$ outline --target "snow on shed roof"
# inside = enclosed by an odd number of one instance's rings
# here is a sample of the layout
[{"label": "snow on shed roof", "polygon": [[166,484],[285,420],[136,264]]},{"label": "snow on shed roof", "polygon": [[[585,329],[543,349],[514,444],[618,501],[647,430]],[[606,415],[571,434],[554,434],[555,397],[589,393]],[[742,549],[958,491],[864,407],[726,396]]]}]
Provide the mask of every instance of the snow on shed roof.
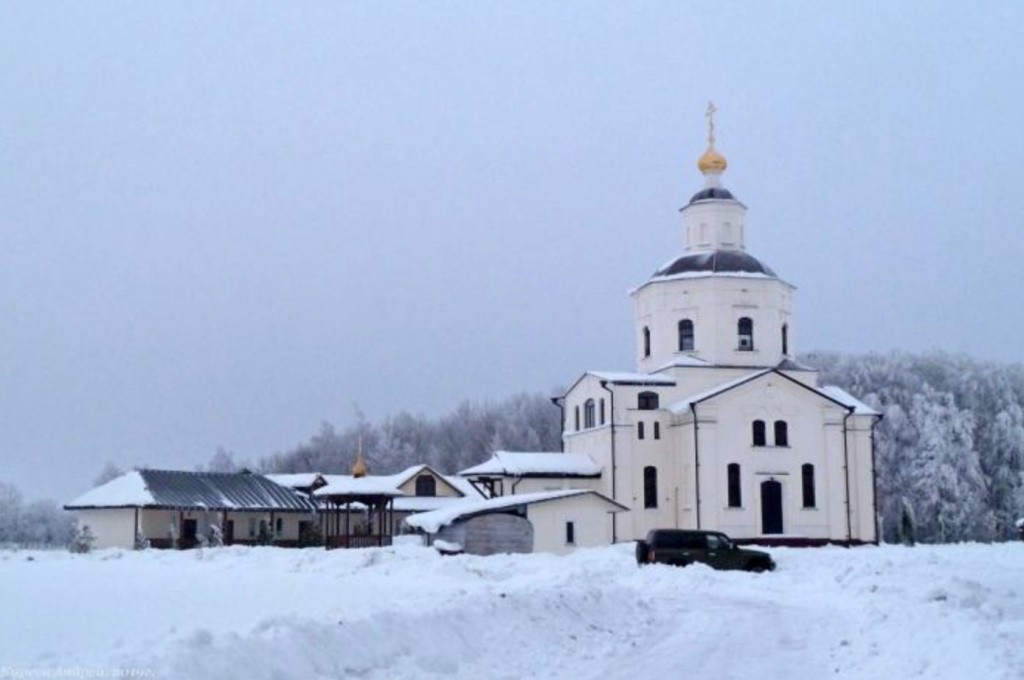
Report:
[{"label": "snow on shed roof", "polygon": [[436,533],[442,527],[462,518],[485,513],[499,511],[519,506],[591,494],[606,502],[613,509],[609,511],[616,512],[628,510],[626,507],[595,491],[580,489],[568,489],[507,496],[481,500],[462,500],[445,508],[412,515],[403,521],[411,527],[420,529],[427,533]]},{"label": "snow on shed roof", "polygon": [[494,475],[518,477],[541,476],[600,477],[601,469],[589,455],[554,452],[520,452],[496,451],[490,459],[476,466],[460,471],[459,475],[465,477],[481,475]]},{"label": "snow on shed roof", "polygon": [[843,404],[854,409],[853,413],[856,415],[881,415],[881,413],[854,397],[840,387],[839,386],[822,386],[818,391]]},{"label": "snow on shed roof", "polygon": [[71,509],[126,507],[191,508],[214,510],[253,510],[257,511],[286,510],[309,512],[316,508],[312,503],[290,489],[279,485],[263,476],[249,473],[219,473],[164,470],[139,470],[127,473],[83,495],[64,508]]}]

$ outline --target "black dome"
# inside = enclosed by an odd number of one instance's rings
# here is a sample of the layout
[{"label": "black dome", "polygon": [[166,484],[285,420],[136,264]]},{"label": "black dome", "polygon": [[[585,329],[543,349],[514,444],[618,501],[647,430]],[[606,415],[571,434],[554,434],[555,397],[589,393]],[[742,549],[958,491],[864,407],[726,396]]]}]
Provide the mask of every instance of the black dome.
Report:
[{"label": "black dome", "polygon": [[716,250],[686,254],[681,256],[666,266],[655,272],[654,277],[664,277],[687,273],[722,273],[737,272],[763,274],[774,278],[776,275],[772,269],[744,251],[734,250]]},{"label": "black dome", "polygon": [[734,196],[727,189],[720,187],[708,187],[703,189],[692,196],[689,203],[691,204],[699,201],[713,199],[720,199],[735,200]]}]

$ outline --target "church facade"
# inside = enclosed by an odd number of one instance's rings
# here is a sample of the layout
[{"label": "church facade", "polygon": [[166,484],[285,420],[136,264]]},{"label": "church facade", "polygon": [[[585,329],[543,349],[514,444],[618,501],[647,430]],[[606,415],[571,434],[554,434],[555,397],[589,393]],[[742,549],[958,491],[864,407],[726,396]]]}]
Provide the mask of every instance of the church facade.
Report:
[{"label": "church facade", "polygon": [[737,539],[781,543],[876,543],[873,428],[881,415],[839,388],[818,385],[817,371],[794,360],[793,287],[745,249],[746,208],[721,182],[728,162],[715,148],[712,122],[707,152],[697,161],[705,183],[682,210],[682,251],[632,291],[636,345],[635,370],[628,372],[591,371],[584,374],[556,401],[563,411],[563,452],[588,455],[602,470],[598,491],[631,510],[609,517],[615,542],[641,538],[652,528],[690,528],[722,531]]}]

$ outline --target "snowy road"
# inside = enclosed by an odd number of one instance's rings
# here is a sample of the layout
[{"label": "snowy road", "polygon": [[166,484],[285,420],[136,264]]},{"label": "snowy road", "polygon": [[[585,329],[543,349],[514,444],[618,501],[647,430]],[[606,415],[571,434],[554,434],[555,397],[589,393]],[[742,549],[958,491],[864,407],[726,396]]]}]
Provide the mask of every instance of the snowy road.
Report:
[{"label": "snowy road", "polygon": [[543,555],[440,558],[430,550],[414,548],[334,552],[236,548],[187,553],[106,551],[84,557],[58,553],[0,553],[0,677],[57,677],[56,673],[101,676],[132,669],[152,677],[199,679],[210,678],[487,678],[523,678],[636,680],[638,673],[648,677],[727,678],[839,678],[1020,679],[1024,674],[1024,543],[903,548],[773,550],[780,570],[769,574],[723,573],[704,568],[635,567],[629,545],[588,551],[564,558]]}]

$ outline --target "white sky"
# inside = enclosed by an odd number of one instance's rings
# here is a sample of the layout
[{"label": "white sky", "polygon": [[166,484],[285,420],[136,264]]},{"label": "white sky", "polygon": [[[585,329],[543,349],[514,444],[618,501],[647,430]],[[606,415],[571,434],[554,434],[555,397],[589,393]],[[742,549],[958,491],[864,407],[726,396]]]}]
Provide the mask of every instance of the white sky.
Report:
[{"label": "white sky", "polygon": [[718,146],[731,162],[724,184],[748,205],[747,248],[798,287],[794,341],[797,349],[881,350],[938,348],[1016,362],[1024,328],[1017,261],[1024,252],[1020,187],[1024,4],[1015,3],[513,3],[183,4],[69,2],[0,4],[0,479],[63,501],[87,487],[104,462],[190,468],[221,445],[252,459],[306,440],[324,418],[344,426],[358,404],[372,420],[403,409],[434,416],[465,398],[501,397],[519,390],[548,390],[588,369],[633,370],[631,306],[626,292],[681,249],[679,207],[702,185],[694,161],[704,149],[706,100],[716,101]]}]

